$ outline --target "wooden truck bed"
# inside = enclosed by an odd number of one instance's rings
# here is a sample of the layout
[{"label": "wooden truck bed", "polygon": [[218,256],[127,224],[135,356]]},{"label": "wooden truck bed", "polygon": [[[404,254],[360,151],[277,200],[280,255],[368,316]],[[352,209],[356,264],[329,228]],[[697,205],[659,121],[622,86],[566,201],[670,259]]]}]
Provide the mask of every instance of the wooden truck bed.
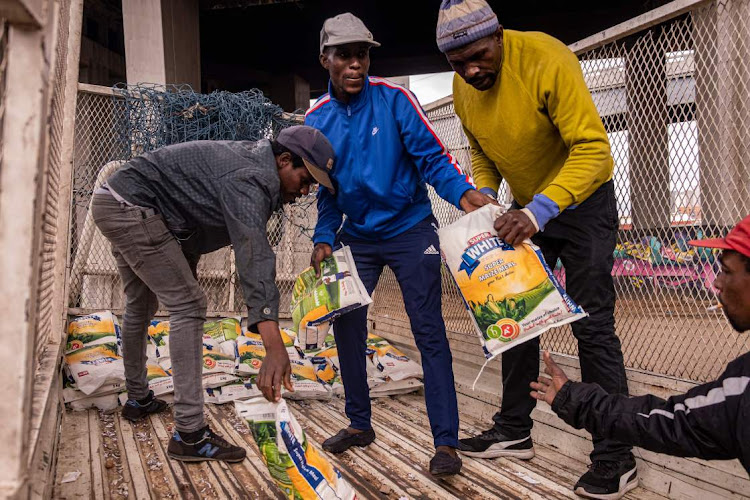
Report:
[{"label": "wooden truck bed", "polygon": [[[249,455],[244,462],[236,464],[207,463],[184,464],[166,458],[166,449],[173,422],[170,411],[133,425],[117,413],[105,414],[95,410],[79,412],[68,411],[64,414],[53,497],[62,499],[183,498],[190,499],[283,498],[271,480],[252,437],[245,425],[234,414],[234,405],[230,403],[222,406],[207,405],[206,410],[211,426],[224,436],[247,447]],[[413,394],[373,400],[373,424],[378,437],[375,443],[366,449],[356,448],[338,456],[327,455],[365,499],[473,499],[488,498],[511,499],[544,499],[577,498],[570,490],[575,481],[586,469],[586,465],[544,446],[536,445],[536,456],[531,462],[512,459],[478,460],[465,457],[461,475],[445,480],[434,480],[426,470],[434,449],[422,395]],[[292,402],[290,406],[311,440],[319,446],[324,439],[347,424],[341,399],[326,402]],[[462,415],[462,431],[477,432],[482,424],[470,416]],[[626,498],[659,499],[663,497],[639,488],[630,493]]]}]

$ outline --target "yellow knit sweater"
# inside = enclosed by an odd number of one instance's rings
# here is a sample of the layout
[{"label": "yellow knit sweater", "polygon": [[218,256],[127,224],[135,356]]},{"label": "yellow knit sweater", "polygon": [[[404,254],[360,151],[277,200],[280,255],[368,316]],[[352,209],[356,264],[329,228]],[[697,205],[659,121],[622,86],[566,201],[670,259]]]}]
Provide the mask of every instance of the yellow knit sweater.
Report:
[{"label": "yellow knit sweater", "polygon": [[572,205],[581,203],[601,185],[612,177],[613,165],[608,138],[586,85],[576,56],[560,41],[544,33],[504,30],[504,57],[500,75],[493,88],[483,92],[476,90],[455,74],[453,85],[455,111],[462,122],[471,147],[472,173],[478,188],[488,187],[497,190],[501,180],[505,178],[516,201],[525,207],[539,193],[555,203],[559,212]]}]

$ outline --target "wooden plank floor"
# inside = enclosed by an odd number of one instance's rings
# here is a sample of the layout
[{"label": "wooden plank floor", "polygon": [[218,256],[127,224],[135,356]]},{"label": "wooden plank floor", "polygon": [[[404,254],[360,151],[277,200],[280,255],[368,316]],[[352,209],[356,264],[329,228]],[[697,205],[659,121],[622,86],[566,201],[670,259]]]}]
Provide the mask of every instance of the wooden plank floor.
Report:
[{"label": "wooden plank floor", "polygon": [[[277,491],[260,457],[258,449],[245,425],[235,415],[232,403],[220,406],[207,405],[206,412],[210,424],[218,433],[248,448],[248,458],[240,464],[207,463],[185,464],[167,459],[166,450],[173,422],[170,411],[135,424],[120,419],[118,413],[106,414],[92,410],[85,412],[68,412],[64,415],[53,497],[61,499],[87,498],[108,499],[140,498],[188,499],[283,498]],[[444,480],[432,479],[427,470],[433,450],[432,441],[422,395],[407,395],[373,400],[373,423],[377,436],[376,442],[365,449],[354,449],[337,456],[327,455],[365,499],[472,499],[489,498],[512,499],[551,499],[576,498],[570,488],[587,467],[551,449],[536,445],[537,456],[531,461],[509,459],[477,460],[464,457],[464,468],[460,475]],[[290,406],[311,440],[319,445],[327,437],[346,425],[342,399],[328,402],[292,402]],[[462,416],[462,430],[469,433],[477,432],[483,424],[468,416]],[[664,498],[639,488],[625,498],[653,500]],[[76,480],[61,483],[65,476]]]}]

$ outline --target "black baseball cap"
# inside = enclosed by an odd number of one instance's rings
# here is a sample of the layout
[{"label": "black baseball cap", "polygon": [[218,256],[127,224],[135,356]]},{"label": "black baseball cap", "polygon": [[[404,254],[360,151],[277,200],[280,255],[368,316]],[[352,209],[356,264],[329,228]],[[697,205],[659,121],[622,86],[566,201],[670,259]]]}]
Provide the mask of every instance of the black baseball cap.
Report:
[{"label": "black baseball cap", "polygon": [[298,125],[283,129],[276,138],[277,142],[302,158],[306,167],[314,179],[320,184],[329,189],[330,193],[335,194],[335,189],[329,175],[334,163],[335,155],[333,147],[324,134],[315,128],[303,125]]}]

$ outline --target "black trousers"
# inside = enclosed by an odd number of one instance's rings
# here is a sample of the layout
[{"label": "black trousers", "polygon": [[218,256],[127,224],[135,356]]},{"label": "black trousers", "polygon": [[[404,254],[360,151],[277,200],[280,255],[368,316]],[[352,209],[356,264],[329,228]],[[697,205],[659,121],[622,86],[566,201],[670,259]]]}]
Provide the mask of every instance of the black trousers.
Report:
[{"label": "black trousers", "polygon": [[[578,342],[580,363],[583,381],[598,384],[609,393],[627,394],[628,390],[620,339],[616,336],[614,322],[615,290],[611,274],[618,222],[613,181],[604,184],[576,208],[563,211],[558,217],[548,222],[544,230],[533,237],[533,242],[540,247],[549,266],[553,269],[559,257],[565,269],[566,290],[570,297],[588,313],[588,317],[571,324],[573,333]],[[530,396],[529,383],[537,378],[539,373],[539,337],[502,354],[503,395],[501,409],[493,418],[496,428],[509,438],[519,438],[528,434],[533,424],[531,413],[537,401]],[[594,448],[590,460],[620,460],[629,456],[631,447],[618,442],[593,436]]]}]

